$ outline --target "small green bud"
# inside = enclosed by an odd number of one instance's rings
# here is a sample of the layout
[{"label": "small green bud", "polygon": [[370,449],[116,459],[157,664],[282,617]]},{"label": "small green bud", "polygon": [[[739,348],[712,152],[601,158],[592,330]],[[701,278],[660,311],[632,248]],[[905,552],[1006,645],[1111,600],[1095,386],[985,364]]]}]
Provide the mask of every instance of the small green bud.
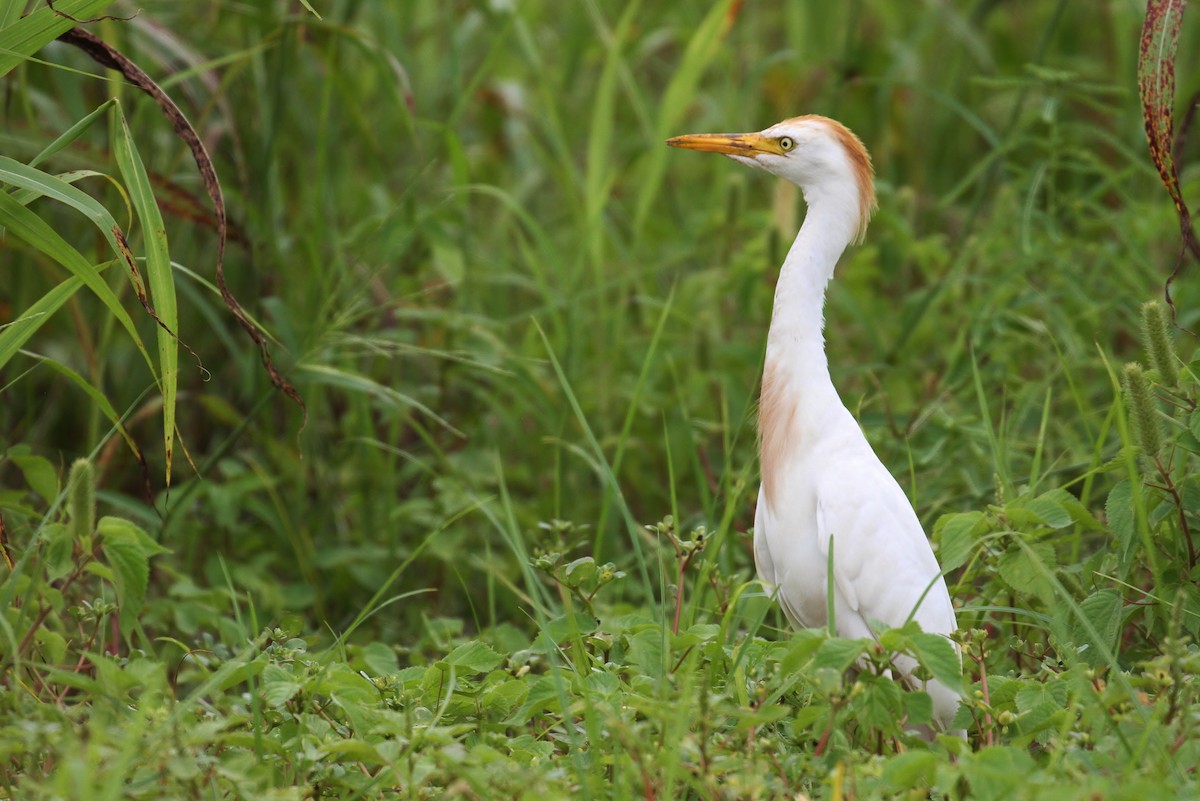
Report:
[{"label": "small green bud", "polygon": [[1161,427],[1153,401],[1150,384],[1141,365],[1135,362],[1126,364],[1123,375],[1123,381],[1126,404],[1131,421],[1134,440],[1147,458],[1156,457],[1161,449],[1162,437]]},{"label": "small green bud", "polygon": [[1159,380],[1164,386],[1173,387],[1178,384],[1178,361],[1173,342],[1167,317],[1161,304],[1156,299],[1142,305],[1142,331],[1143,345],[1149,356],[1151,366],[1158,374]]},{"label": "small green bud", "polygon": [[94,467],[88,459],[78,459],[73,464],[69,472],[68,485],[68,505],[72,540],[76,542],[85,542],[96,529],[96,505],[95,496],[96,484]]}]

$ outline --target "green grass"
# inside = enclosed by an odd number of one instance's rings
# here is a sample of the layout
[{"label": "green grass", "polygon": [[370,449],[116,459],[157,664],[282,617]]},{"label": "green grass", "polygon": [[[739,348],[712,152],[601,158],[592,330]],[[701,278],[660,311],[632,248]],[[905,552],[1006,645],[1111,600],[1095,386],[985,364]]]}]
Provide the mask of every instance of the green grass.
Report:
[{"label": "green grass", "polygon": [[[275,359],[304,397],[309,418],[273,388],[254,348],[214,290],[216,242],[208,201],[191,158],[153,102],[51,37],[51,16],[0,0],[0,67],[7,85],[0,136],[5,269],[0,299],[0,605],[0,798],[248,798],[1184,798],[1197,794],[1200,604],[1187,531],[1200,525],[1196,342],[1173,330],[1178,376],[1144,348],[1139,314],[1175,263],[1179,227],[1147,152],[1135,82],[1142,3],[695,3],[431,2],[298,4],[144,2],[133,21],[103,20],[88,27],[142,65],[183,107],[216,159],[234,231],[225,262],[232,289],[272,336]],[[845,255],[829,297],[827,341],[835,383],[930,531],[961,612],[967,740],[916,741],[899,721],[928,718],[929,699],[853,662],[885,663],[875,646],[791,630],[754,580],[749,538],[757,480],[753,416],[775,273],[803,213],[797,191],[724,160],[689,157],[662,145],[674,133],[755,129],[800,112],[834,115],[860,134],[876,161],[880,207],[864,244]],[[937,641],[904,629],[883,640],[949,682],[956,667]],[[111,226],[126,233],[154,308],[185,350],[140,305]],[[1152,410],[1126,408],[1122,365],[1143,361]],[[1195,34],[1185,29],[1177,71],[1181,99],[1197,91]],[[1176,283],[1181,325],[1200,326],[1193,276]],[[97,0],[55,3],[79,18],[126,11]],[[1184,151],[1184,195],[1196,185],[1192,145]],[[1146,427],[1161,429],[1159,451],[1147,450]]]}]

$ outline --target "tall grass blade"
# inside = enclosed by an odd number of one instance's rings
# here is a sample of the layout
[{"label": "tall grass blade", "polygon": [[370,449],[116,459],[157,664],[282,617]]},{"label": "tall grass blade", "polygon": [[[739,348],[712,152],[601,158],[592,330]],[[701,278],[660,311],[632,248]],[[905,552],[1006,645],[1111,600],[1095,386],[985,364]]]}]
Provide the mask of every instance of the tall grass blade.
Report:
[{"label": "tall grass blade", "polygon": [[12,3],[4,10],[10,24],[0,29],[0,77],[5,76],[28,57],[76,25],[78,20],[86,20],[100,15],[115,0],[61,0],[53,4],[41,4],[26,16],[13,20],[14,7],[19,8],[23,4],[19,2]]},{"label": "tall grass blade", "polygon": [[43,220],[6,193],[0,192],[0,226],[59,263],[82,281],[105,305],[133,340],[157,380],[155,366],[132,320],[112,290],[100,275],[100,270],[94,266],[69,244]]},{"label": "tall grass blade", "polygon": [[178,379],[178,308],[165,226],[151,184],[130,132],[120,104],[114,104],[110,121],[114,156],[142,228],[145,253],[145,271],[151,300],[160,324],[156,329],[158,345],[160,388],[162,397],[165,470],[165,483],[170,487],[172,471]]}]

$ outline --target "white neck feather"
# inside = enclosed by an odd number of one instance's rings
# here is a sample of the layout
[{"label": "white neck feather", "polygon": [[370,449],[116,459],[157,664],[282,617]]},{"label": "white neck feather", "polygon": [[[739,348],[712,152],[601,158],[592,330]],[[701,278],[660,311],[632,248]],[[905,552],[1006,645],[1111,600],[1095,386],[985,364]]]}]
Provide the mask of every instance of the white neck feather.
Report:
[{"label": "white neck feather", "polygon": [[808,210],[804,222],[783,264],[777,283],[766,358],[801,384],[794,389],[798,393],[807,394],[827,385],[832,391],[824,348],[823,329],[825,292],[840,256],[859,231],[859,202],[857,193],[842,181],[830,190],[823,186],[804,187]]},{"label": "white neck feather", "polygon": [[805,447],[804,443],[831,423],[830,415],[845,411],[829,375],[823,337],[823,312],[825,291],[840,255],[860,230],[858,196],[847,192],[823,192],[804,187],[809,212],[782,266],[776,288],[774,308],[769,332],[759,412],[761,474],[767,505],[775,508],[787,460]]}]

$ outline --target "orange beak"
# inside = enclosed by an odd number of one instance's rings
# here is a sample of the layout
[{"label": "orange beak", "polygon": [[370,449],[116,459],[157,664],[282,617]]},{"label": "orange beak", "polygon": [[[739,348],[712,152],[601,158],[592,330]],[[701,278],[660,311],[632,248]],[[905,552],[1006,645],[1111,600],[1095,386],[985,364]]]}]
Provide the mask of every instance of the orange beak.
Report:
[{"label": "orange beak", "polygon": [[777,139],[765,137],[758,133],[746,133],[744,134],[697,134],[677,136],[665,141],[669,146],[686,149],[755,158],[761,154],[784,155]]}]

